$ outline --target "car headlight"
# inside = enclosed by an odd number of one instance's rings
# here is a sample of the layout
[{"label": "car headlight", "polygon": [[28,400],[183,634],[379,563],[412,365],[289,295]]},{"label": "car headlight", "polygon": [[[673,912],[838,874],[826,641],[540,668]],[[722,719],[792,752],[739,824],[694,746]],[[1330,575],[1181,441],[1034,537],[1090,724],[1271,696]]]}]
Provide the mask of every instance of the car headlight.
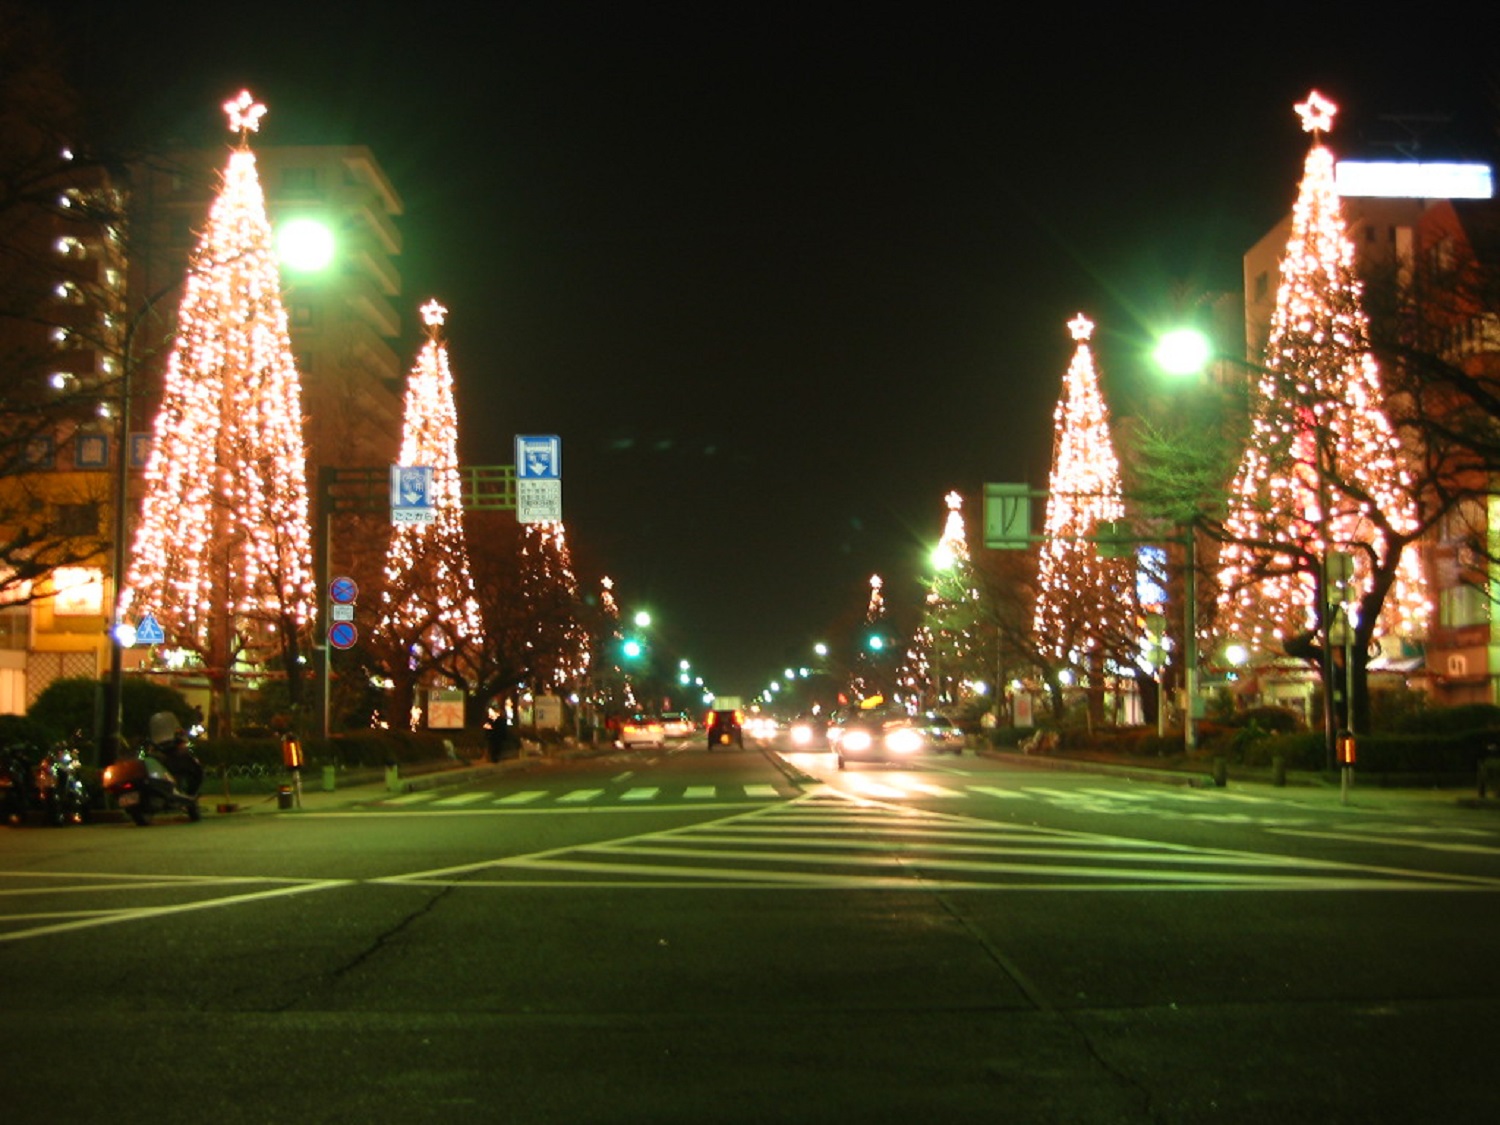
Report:
[{"label": "car headlight", "polygon": [[810,727],[805,724],[796,724],[791,731],[791,735],[793,742],[799,745],[805,745],[811,742],[812,738],[812,732]]},{"label": "car headlight", "polygon": [[921,750],[923,743],[922,735],[916,730],[909,728],[901,728],[888,733],[885,742],[888,749],[895,753],[914,753]]},{"label": "car headlight", "polygon": [[853,751],[861,751],[869,748],[872,743],[871,735],[864,730],[845,731],[839,744],[841,748]]}]

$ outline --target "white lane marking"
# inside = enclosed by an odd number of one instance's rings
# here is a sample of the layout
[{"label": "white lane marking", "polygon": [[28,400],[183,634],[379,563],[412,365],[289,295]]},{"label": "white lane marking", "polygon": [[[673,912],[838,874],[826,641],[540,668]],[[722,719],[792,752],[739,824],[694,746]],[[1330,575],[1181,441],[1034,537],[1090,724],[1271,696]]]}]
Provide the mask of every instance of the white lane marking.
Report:
[{"label": "white lane marking", "polygon": [[690,786],[686,787],[683,794],[684,798],[693,799],[713,799],[716,795],[716,787],[704,785],[698,786]]},{"label": "white lane marking", "polygon": [[478,791],[438,799],[433,802],[436,806],[449,807],[455,807],[475,803],[490,796],[490,792]]},{"label": "white lane marking", "polygon": [[572,790],[557,798],[558,804],[575,804],[589,802],[604,794],[605,790],[601,788],[595,789],[588,789]]},{"label": "white lane marking", "polygon": [[494,804],[505,806],[530,803],[548,795],[546,790],[533,790],[531,791],[518,791],[497,799]]},{"label": "white lane marking", "polygon": [[1319,831],[1279,827],[1266,830],[1275,834],[1365,843],[1373,843],[1385,846],[1396,846],[1447,853],[1494,855],[1500,854],[1500,847],[1471,844],[1450,843],[1415,839],[1398,834]]},{"label": "white lane marking", "polygon": [[378,880],[390,884],[456,885],[461,887],[812,888],[1020,891],[1114,891],[1413,890],[1473,893],[1500,889],[1500,880],[1481,880],[1438,873],[1225,849],[1205,848],[1100,834],[1011,825],[870,801],[827,787],[789,802],[678,828]]},{"label": "white lane marking", "polygon": [[975,792],[994,797],[1006,799],[1027,799],[1027,795],[1021,791],[983,785],[972,785],[967,787],[970,792]]},{"label": "white lane marking", "polygon": [[774,785],[768,784],[748,784],[743,787],[746,796],[752,798],[777,799],[780,795]]},{"label": "white lane marking", "polygon": [[638,787],[629,789],[620,796],[620,800],[627,801],[641,801],[652,800],[660,793],[660,789],[655,787]]},{"label": "white lane marking", "polygon": [[[302,880],[294,885],[230,896],[167,906],[131,908],[76,917],[69,921],[0,934],[0,942],[16,941],[74,931],[105,925],[241,904],[249,902],[353,885],[357,880]],[[180,887],[211,887],[230,884],[241,885],[247,882],[265,882],[274,880],[254,879],[227,879],[207,878],[175,883]],[[7,922],[16,920],[8,917]]]},{"label": "white lane marking", "polygon": [[912,790],[930,796],[942,798],[959,798],[963,796],[962,792],[944,786],[923,782],[913,781],[905,784]]}]

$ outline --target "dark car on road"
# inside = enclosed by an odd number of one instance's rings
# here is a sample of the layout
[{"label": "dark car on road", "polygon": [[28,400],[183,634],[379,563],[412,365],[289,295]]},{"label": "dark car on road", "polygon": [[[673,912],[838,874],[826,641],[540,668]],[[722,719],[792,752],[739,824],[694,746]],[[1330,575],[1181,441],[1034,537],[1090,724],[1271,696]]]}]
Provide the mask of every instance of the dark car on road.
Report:
[{"label": "dark car on road", "polygon": [[734,745],[739,748],[743,749],[743,731],[741,714],[737,709],[712,710],[706,720],[708,749],[724,745]]},{"label": "dark car on road", "polygon": [[900,707],[884,706],[850,714],[844,722],[834,745],[838,768],[842,770],[849,761],[906,762],[930,752],[931,744],[924,731],[923,724]]}]

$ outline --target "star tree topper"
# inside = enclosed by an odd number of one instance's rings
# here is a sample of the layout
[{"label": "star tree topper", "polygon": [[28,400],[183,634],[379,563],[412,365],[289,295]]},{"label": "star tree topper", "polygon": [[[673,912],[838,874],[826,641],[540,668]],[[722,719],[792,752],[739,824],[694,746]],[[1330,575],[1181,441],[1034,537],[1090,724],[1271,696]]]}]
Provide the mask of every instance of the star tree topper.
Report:
[{"label": "star tree topper", "polygon": [[448,310],[435,299],[430,299],[427,303],[421,306],[419,311],[423,321],[427,328],[429,337],[436,339],[443,324]]},{"label": "star tree topper", "polygon": [[247,139],[248,133],[258,131],[260,119],[266,111],[266,106],[256,102],[248,90],[242,90],[236,98],[224,104],[223,108],[229,119],[229,131],[239,133],[242,143]]},{"label": "star tree topper", "polygon": [[1297,104],[1294,108],[1303,121],[1303,130],[1314,134],[1315,139],[1320,132],[1331,131],[1333,119],[1338,110],[1337,105],[1313,89],[1305,102]]}]

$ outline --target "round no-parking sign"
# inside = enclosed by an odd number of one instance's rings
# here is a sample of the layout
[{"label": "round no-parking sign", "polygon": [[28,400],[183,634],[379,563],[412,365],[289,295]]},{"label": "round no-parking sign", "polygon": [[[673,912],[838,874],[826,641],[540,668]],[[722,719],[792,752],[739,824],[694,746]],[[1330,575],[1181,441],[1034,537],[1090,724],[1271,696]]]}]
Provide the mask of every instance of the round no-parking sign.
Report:
[{"label": "round no-parking sign", "polygon": [[352,622],[338,621],[330,625],[328,632],[328,644],[337,649],[349,649],[356,643],[358,635],[356,627]]}]

